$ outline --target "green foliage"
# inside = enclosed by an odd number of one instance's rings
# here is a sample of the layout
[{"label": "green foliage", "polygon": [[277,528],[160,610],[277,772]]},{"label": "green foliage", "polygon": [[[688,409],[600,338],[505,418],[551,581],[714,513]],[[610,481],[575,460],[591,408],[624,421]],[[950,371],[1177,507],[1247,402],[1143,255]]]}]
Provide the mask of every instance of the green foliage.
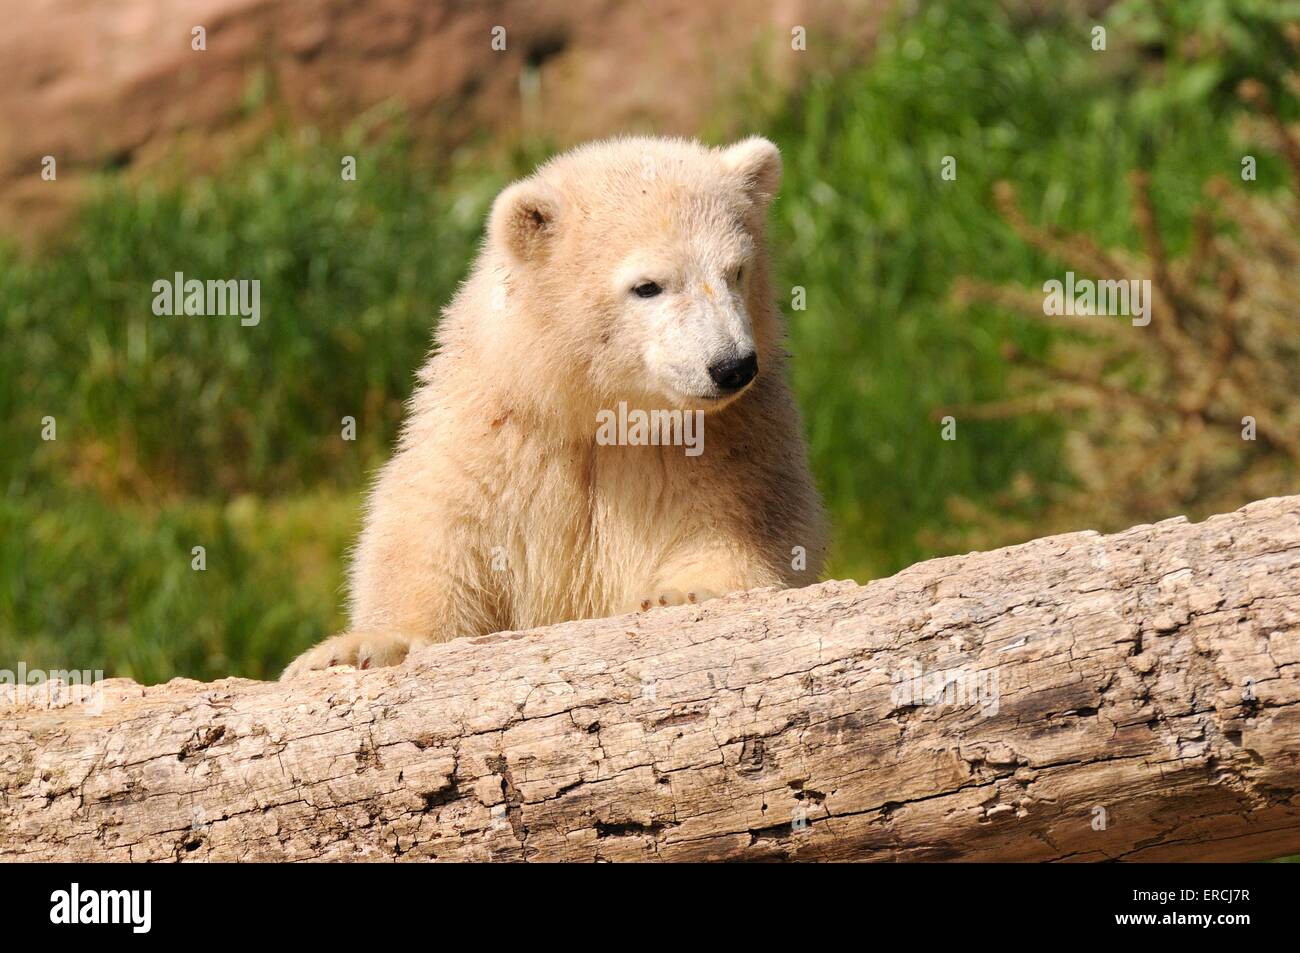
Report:
[{"label": "green foliage", "polygon": [[[0,499],[0,664],[11,669],[22,659],[30,669],[87,668],[152,684],[179,675],[210,681],[233,674],[272,678],[292,655],[345,624],[338,607],[345,546],[357,528],[355,495],[320,494],[263,501],[244,495],[225,505],[200,499],[161,505],[110,503],[83,492],[60,499]],[[194,546],[203,546],[204,569],[195,569]]]},{"label": "green foliage", "polygon": [[[946,502],[957,496],[997,504],[1018,473],[1061,480],[1058,430],[1046,422],[960,421],[957,441],[942,442],[931,409],[995,399],[1006,391],[1003,344],[1041,355],[1047,332],[990,308],[958,313],[945,303],[953,278],[965,275],[1035,286],[1063,271],[1014,235],[994,210],[991,184],[1002,178],[1016,183],[1032,220],[1089,232],[1105,243],[1137,244],[1124,174],[1143,163],[1151,168],[1155,198],[1177,246],[1185,243],[1200,183],[1214,173],[1234,173],[1242,152],[1232,141],[1227,100],[1188,101],[1179,93],[1186,71],[1174,63],[1151,77],[1145,63],[1091,50],[1086,24],[1051,20],[1028,28],[989,4],[935,3],[901,29],[883,36],[870,65],[856,74],[820,77],[773,127],[788,166],[775,229],[785,287],[806,286],[808,311],[791,315],[795,373],[812,437],[814,466],[835,518],[837,547],[831,575],[870,576],[895,570],[934,553],[928,542],[952,520]],[[1156,111],[1129,95],[1140,83],[1162,104]],[[957,159],[957,180],[944,181],[939,174],[944,155]],[[1037,499],[1015,501],[1019,514],[1032,516]]]},{"label": "green foliage", "polygon": [[1285,73],[1293,67],[1294,55],[1284,35],[1285,24],[1300,22],[1300,1],[1284,0],[1122,0],[1110,10],[1107,20],[1111,33],[1129,47],[1136,47],[1168,74],[1159,83],[1145,85],[1136,91],[1143,108],[1158,109],[1171,100],[1194,104],[1212,100],[1216,109],[1228,105],[1240,80],[1255,79],[1266,83],[1275,94],[1283,90]]},{"label": "green foliage", "polygon": [[[64,248],[34,261],[0,260],[6,275],[0,293],[6,339],[17,343],[0,351],[0,377],[6,381],[0,439],[20,452],[5,454],[0,476],[11,488],[33,490],[68,473],[93,468],[104,490],[123,484],[138,493],[281,492],[306,488],[324,477],[340,486],[356,486],[364,460],[388,446],[416,368],[428,346],[438,310],[463,275],[487,205],[502,181],[487,175],[438,188],[445,177],[412,163],[400,136],[363,149],[355,142],[327,147],[281,134],[250,160],[234,163],[220,175],[181,187],[133,186],[109,180]],[[188,278],[258,278],[262,321],[255,329],[242,327],[238,317],[157,317],[151,312],[154,282],[180,272]],[[57,418],[60,439],[29,452],[41,416]],[[338,439],[343,416],[355,417],[362,454]],[[341,179],[341,156],[359,154],[357,181]]]}]

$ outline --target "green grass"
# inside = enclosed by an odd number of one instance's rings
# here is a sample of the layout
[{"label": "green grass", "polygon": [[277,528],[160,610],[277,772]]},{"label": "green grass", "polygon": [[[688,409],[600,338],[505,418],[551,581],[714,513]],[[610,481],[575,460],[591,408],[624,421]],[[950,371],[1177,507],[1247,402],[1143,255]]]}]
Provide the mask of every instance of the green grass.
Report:
[{"label": "green grass", "polygon": [[[284,133],[248,162],[235,163],[220,177],[177,188],[134,188],[109,180],[65,247],[33,263],[9,261],[0,299],[6,337],[20,343],[0,352],[5,414],[0,431],[7,446],[31,450],[5,455],[0,476],[11,492],[38,491],[49,482],[93,465],[101,480],[153,493],[210,496],[245,491],[273,494],[303,490],[324,480],[336,486],[357,486],[365,463],[386,449],[419,357],[428,346],[437,312],[468,266],[483,214],[504,177],[457,178],[412,162],[399,135],[364,149],[355,142],[330,147]],[[152,283],[180,271],[188,278],[256,277],[261,283],[261,322],[256,329],[242,328],[238,317],[155,317]],[[42,415],[58,419],[59,440],[34,446]],[[360,154],[359,180],[346,183],[339,175],[341,155]],[[343,416],[357,419],[356,446],[340,440]]]},{"label": "green grass", "polygon": [[[63,243],[34,258],[0,253],[0,666],[98,668],[150,682],[172,677],[269,676],[296,652],[339,625],[339,585],[365,476],[388,452],[436,317],[471,261],[491,196],[541,150],[490,159],[481,150],[432,167],[393,133],[373,141],[360,129],[336,144],[285,131],[213,178],[142,188],[111,177]],[[771,229],[783,304],[790,316],[795,385],[809,426],[813,463],[836,529],[830,575],[869,578],[936,554],[928,539],[951,526],[951,497],[995,504],[1018,473],[1062,482],[1059,423],[959,423],[958,440],[942,442],[932,408],[1000,397],[1007,386],[1000,348],[1009,341],[1032,353],[1047,347],[1046,331],[985,308],[959,313],[946,304],[951,281],[965,274],[1037,287],[1061,270],[1021,244],[991,211],[991,183],[1011,179],[1033,219],[1091,231],[1104,241],[1134,242],[1124,174],[1139,163],[1152,168],[1157,206],[1176,234],[1184,233],[1203,179],[1239,168],[1230,89],[1251,46],[1207,64],[1170,60],[1158,69],[1131,52],[1092,53],[1084,24],[1046,19],[1031,27],[1012,23],[994,4],[935,2],[884,35],[870,65],[837,75],[816,75],[798,97],[773,109],[749,105],[747,126],[780,142],[788,170]],[[180,270],[190,277],[254,276],[262,281],[262,324],[247,330],[234,318],[165,318],[151,315],[152,282]],[[1188,29],[1143,19],[1124,5],[1114,15],[1140,24],[1143,37]],[[343,154],[359,156],[358,181],[339,179]],[[789,288],[806,288],[807,311],[789,312]],[[944,155],[958,160],[957,181],[939,178]],[[340,439],[343,416],[357,418],[357,441]],[[57,419],[58,440],[41,441],[41,419]],[[207,570],[190,568],[194,545],[206,547]],[[1010,515],[1033,518],[1032,497]]]},{"label": "green grass", "polygon": [[[345,623],[337,608],[344,548],[356,529],[357,507],[353,495],[336,491],[264,501],[247,494],[227,503],[191,500],[170,504],[107,504],[90,494],[74,495],[41,508],[13,500],[0,502],[0,574],[7,582],[0,590],[0,617],[5,627],[3,646],[6,667],[24,659],[30,668],[78,667],[155,682],[179,675],[209,680],[232,674],[272,677],[289,652],[318,640]],[[203,568],[197,570],[194,547],[202,546]]]}]

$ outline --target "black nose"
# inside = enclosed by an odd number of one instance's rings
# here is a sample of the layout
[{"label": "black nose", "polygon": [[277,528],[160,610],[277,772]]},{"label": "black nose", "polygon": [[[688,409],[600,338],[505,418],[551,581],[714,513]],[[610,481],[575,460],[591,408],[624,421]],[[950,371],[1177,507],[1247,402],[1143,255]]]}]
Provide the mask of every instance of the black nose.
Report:
[{"label": "black nose", "polygon": [[754,379],[758,369],[756,352],[751,352],[745,355],[724,358],[709,366],[708,372],[715,385],[724,392],[734,392],[744,387]]}]

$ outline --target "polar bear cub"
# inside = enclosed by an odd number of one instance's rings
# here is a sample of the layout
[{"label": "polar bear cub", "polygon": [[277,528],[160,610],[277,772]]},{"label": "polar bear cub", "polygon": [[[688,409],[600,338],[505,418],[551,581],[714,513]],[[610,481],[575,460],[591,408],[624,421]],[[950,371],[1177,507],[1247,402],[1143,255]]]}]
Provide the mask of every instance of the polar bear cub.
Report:
[{"label": "polar bear cub", "polygon": [[718,150],[680,139],[622,138],[587,145],[560,156],[504,190],[494,202],[480,256],[443,317],[432,354],[421,371],[397,449],[370,491],[350,573],[350,631],[325,640],[292,662],[284,677],[342,664],[365,668],[399,663],[413,645],[698,601],[759,586],[801,586],[817,581],[824,549],[823,515],[807,462],[801,422],[784,376],[783,323],[773,301],[764,236],[766,215],[782,174],[778,149],[760,137]]}]

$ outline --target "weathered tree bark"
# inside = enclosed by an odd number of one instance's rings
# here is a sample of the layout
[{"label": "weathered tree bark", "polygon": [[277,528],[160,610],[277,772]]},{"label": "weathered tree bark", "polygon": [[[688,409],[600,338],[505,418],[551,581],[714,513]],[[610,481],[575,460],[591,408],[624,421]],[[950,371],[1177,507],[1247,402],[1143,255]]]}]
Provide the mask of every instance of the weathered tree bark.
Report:
[{"label": "weathered tree bark", "polygon": [[0,708],[0,854],[7,859],[184,859],[745,860],[756,859],[950,860],[1255,859],[1300,852],[1300,496],[1263,501],[1197,525],[1176,519],[1110,536],[1077,532],[992,552],[929,561],[865,587],[836,581],[792,592],[755,591],[708,604],[465,640],[424,650],[396,669],[324,672],[297,683],[175,681],[146,689],[121,679],[102,683],[102,712],[82,700],[51,708],[32,698]]}]

